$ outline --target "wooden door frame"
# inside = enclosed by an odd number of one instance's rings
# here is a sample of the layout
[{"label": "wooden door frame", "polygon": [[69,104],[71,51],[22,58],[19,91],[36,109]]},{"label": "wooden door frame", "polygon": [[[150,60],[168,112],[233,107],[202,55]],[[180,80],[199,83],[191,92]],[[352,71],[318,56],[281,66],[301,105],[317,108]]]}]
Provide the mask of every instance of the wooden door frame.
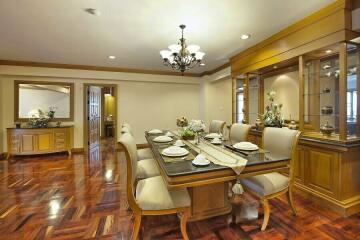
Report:
[{"label": "wooden door frame", "polygon": [[[117,101],[118,97],[117,90],[118,85],[116,84],[112,84],[92,83],[83,83],[83,122],[84,120],[83,127],[83,141],[84,151],[87,152],[88,150],[88,122],[86,118],[87,116],[87,109],[88,105],[86,99],[87,101],[87,89],[89,86],[106,87],[110,87],[114,88],[113,95],[115,99],[114,107],[115,109],[113,118],[114,120],[114,126],[115,130],[114,131],[114,136],[116,140],[117,138],[117,122],[118,116]],[[101,103],[101,108],[103,108],[103,103]],[[104,119],[100,120],[103,121],[103,120]]]}]

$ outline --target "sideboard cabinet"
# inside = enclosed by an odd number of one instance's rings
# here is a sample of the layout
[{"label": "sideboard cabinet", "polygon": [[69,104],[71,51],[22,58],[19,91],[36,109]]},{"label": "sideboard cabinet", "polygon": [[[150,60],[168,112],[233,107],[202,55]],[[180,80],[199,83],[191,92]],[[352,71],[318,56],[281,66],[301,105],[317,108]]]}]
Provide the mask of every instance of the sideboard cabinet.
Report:
[{"label": "sideboard cabinet", "polygon": [[73,145],[73,128],[74,127],[70,126],[63,127],[45,128],[8,128],[7,131],[8,154],[7,158],[13,155],[24,155],[43,154],[59,152],[63,152],[67,151],[70,156]]}]

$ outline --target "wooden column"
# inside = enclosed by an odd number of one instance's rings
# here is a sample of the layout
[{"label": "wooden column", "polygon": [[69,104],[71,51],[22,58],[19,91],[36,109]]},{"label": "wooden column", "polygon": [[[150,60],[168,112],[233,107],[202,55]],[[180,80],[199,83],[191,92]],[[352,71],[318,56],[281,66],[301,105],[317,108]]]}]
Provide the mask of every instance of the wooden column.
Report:
[{"label": "wooden column", "polygon": [[347,138],[347,44],[345,43],[340,43],[339,52],[339,68],[340,72],[339,79],[339,136],[340,140],[346,140]]},{"label": "wooden column", "polygon": [[246,123],[249,123],[249,78],[250,76],[247,72],[246,77],[244,80],[244,110],[245,108],[244,118]]},{"label": "wooden column", "polygon": [[301,56],[299,56],[299,128],[302,132],[304,129],[304,58],[301,54]]},{"label": "wooden column", "polygon": [[264,115],[264,79],[261,74],[260,76],[259,74],[259,100],[258,113],[262,115],[263,113]]},{"label": "wooden column", "polygon": [[237,86],[236,82],[236,78],[234,77],[232,77],[232,123],[236,123],[237,119],[236,118],[237,110],[236,112],[237,107],[236,96],[236,84]]}]

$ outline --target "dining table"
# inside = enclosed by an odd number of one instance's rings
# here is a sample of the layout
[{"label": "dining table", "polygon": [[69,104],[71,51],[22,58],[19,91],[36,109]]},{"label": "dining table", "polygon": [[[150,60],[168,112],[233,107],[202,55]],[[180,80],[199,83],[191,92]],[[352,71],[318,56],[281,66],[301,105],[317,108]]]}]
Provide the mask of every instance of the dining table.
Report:
[{"label": "dining table", "polygon": [[[173,157],[163,156],[162,151],[166,148],[173,145],[177,139],[181,139],[176,130],[172,131],[164,130],[162,134],[152,134],[146,131],[145,136],[161,174],[168,188],[187,188],[191,199],[191,211],[189,221],[195,221],[205,219],[230,213],[232,209],[229,196],[229,182],[234,183],[242,178],[272,172],[288,172],[290,159],[289,158],[260,148],[256,151],[240,151],[233,147],[233,143],[228,140],[223,140],[221,144],[215,145],[205,138],[199,136],[198,140],[182,140],[185,144],[184,148],[188,150],[189,154],[184,157]],[[218,152],[222,154],[227,154],[236,158],[244,159],[244,165],[240,173],[234,171],[234,169],[218,162],[211,161],[209,165],[205,166],[195,166],[192,161],[199,153],[203,153],[198,145],[202,145],[211,150],[210,154]],[[160,143],[153,140],[158,136],[163,135],[169,131],[172,135],[172,141]],[[208,155],[209,159],[212,156]]]}]

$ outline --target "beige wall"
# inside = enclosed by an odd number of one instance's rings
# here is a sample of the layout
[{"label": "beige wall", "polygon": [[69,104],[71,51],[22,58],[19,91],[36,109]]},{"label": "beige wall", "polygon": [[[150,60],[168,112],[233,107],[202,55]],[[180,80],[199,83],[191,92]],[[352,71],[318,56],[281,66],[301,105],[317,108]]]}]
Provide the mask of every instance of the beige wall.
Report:
[{"label": "beige wall", "polygon": [[299,99],[299,72],[297,71],[287,73],[278,75],[264,79],[264,96],[265,94],[264,101],[264,108],[269,103],[267,99],[266,93],[272,90],[275,90],[277,94],[275,100],[276,103],[283,103],[282,114],[285,119],[289,119],[291,114],[291,119],[299,120],[299,107],[298,103]]},{"label": "beige wall", "polygon": [[199,106],[200,80],[199,78],[158,75],[121,73],[93,71],[24,67],[6,66],[0,66],[1,95],[0,100],[3,104],[3,108],[1,112],[1,139],[3,142],[1,151],[6,152],[6,137],[4,133],[6,127],[11,127],[14,123],[14,80],[27,80],[73,82],[75,86],[75,114],[73,123],[75,127],[74,132],[74,147],[79,148],[83,147],[83,83],[97,83],[118,84],[118,125],[120,125],[125,121],[129,122],[133,127],[137,143],[145,143],[143,135],[144,131],[152,128],[175,128],[176,124],[176,118],[185,114],[188,118],[199,118]]},{"label": "beige wall", "polygon": [[3,151],[3,139],[5,139],[4,135],[5,129],[1,126],[3,126],[3,116],[4,118],[3,105],[4,101],[3,100],[3,90],[1,76],[0,77],[0,155]]},{"label": "beige wall", "polygon": [[202,119],[204,119],[208,127],[211,120],[221,120],[226,121],[227,125],[232,123],[232,83],[231,78],[227,77],[219,80],[212,81],[208,78],[203,78],[202,83],[201,92],[202,104],[201,108],[203,109],[202,114]]}]

